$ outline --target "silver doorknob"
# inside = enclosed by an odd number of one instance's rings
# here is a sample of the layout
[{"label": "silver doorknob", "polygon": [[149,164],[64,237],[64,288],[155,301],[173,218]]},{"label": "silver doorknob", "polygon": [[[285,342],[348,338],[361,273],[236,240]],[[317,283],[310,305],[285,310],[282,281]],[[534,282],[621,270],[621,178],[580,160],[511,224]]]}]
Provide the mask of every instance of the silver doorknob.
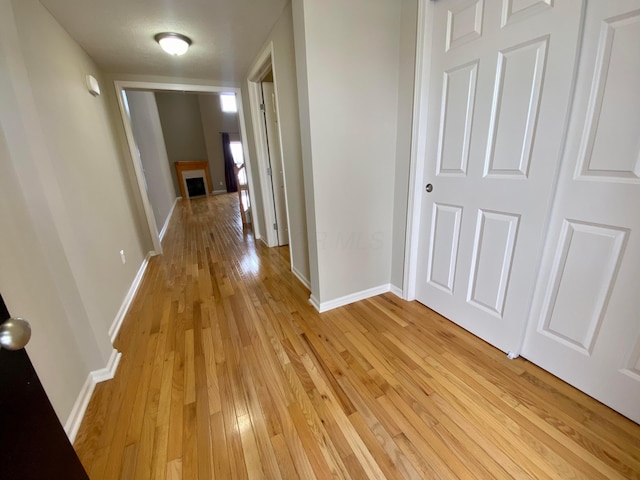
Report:
[{"label": "silver doorknob", "polygon": [[430,183],[426,185],[425,189],[427,193],[428,193],[432,192],[433,188],[432,183],[431,185]]},{"label": "silver doorknob", "polygon": [[31,336],[31,328],[29,323],[25,320],[21,318],[11,318],[0,325],[0,347],[9,350],[19,350],[25,347],[29,341]]}]

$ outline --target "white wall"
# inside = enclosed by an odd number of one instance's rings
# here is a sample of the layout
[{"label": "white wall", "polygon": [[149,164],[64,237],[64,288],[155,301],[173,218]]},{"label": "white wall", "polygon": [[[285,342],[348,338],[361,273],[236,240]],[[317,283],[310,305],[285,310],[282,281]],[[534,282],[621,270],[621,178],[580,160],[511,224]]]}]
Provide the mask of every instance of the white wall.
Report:
[{"label": "white wall", "polygon": [[[303,172],[298,99],[293,32],[292,5],[288,3],[279,19],[270,33],[261,51],[271,43],[273,44],[273,72],[275,80],[281,135],[281,144],[285,176],[290,230],[289,234],[293,268],[305,281],[309,282],[310,276],[305,190]],[[250,142],[252,158],[256,158],[253,131],[251,131]],[[247,100],[246,105],[246,116],[250,119],[249,104]]]},{"label": "white wall", "polygon": [[392,248],[392,261],[391,284],[402,290],[403,284],[406,223],[408,202],[410,161],[411,151],[415,70],[415,61],[417,34],[418,0],[401,0],[401,29],[399,59],[398,103],[398,112],[394,198]]},{"label": "white wall", "polygon": [[202,124],[203,132],[205,140],[212,184],[215,191],[226,191],[225,170],[221,132],[226,132],[230,134],[232,140],[236,139],[239,135],[240,130],[237,112],[222,112],[220,101],[220,96],[217,94],[199,94],[198,98]]},{"label": "white wall", "polygon": [[[2,217],[0,288],[12,314],[29,316],[34,332],[28,351],[57,413],[64,423],[89,372],[104,367],[112,351],[107,332],[146,253],[146,239],[139,236],[122,165],[107,107],[108,90],[95,64],[36,0],[0,1],[0,115],[3,137],[0,189],[3,204]],[[96,76],[103,86],[104,96],[92,97],[84,84],[87,73]],[[124,249],[128,260],[125,266],[120,262],[119,249]]]},{"label": "white wall", "polygon": [[158,230],[162,229],[173,207],[176,197],[159,117],[155,96],[152,92],[134,91],[127,91],[126,94],[130,112],[131,125],[144,173],[149,201],[152,207]]},{"label": "white wall", "polygon": [[[60,420],[64,423],[90,370],[104,367],[106,360],[101,353],[109,348],[107,332],[99,342],[90,325],[70,268],[66,262],[64,250],[54,225],[42,183],[34,174],[34,151],[19,153],[17,149],[29,147],[23,143],[26,138],[16,141],[15,130],[9,127],[6,134],[14,137],[9,146],[5,133],[0,130],[0,189],[2,196],[0,203],[0,223],[3,227],[0,231],[0,290],[12,315],[27,318],[32,326],[32,338],[26,349]],[[2,130],[5,130],[6,115],[12,107],[6,102],[5,77],[0,82],[2,93]],[[25,185],[41,190],[27,200],[23,189]],[[5,8],[0,4],[0,15],[5,15]],[[0,61],[0,72],[4,69],[4,62]]]},{"label": "white wall", "polygon": [[315,207],[318,259],[318,289],[311,292],[321,304],[348,295],[389,284],[391,272],[398,102],[401,5],[397,0],[328,0],[321,2],[309,0],[294,0],[294,21],[296,32],[296,59],[306,58],[306,62],[298,64],[301,124],[309,133],[303,132],[303,154],[310,155],[313,189],[307,196],[312,195]]},{"label": "white wall", "polygon": [[[125,188],[124,174],[108,111],[106,96],[94,97],[86,91],[85,74],[92,74],[98,78],[108,92],[97,67],[81,48],[36,0],[13,1],[21,48],[40,121],[42,125],[48,150],[55,161],[55,176],[70,223],[64,232],[68,255],[91,318],[104,328],[110,326],[124,296],[146,253],[145,242],[138,236],[135,221]],[[129,260],[125,266],[120,263],[119,253],[123,248]]]}]

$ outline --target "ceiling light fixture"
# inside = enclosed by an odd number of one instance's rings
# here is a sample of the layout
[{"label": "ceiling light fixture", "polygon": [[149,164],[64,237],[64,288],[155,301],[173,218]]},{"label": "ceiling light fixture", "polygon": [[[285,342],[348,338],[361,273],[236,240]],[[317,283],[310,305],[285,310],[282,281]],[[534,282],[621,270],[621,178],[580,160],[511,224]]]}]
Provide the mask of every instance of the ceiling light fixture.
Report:
[{"label": "ceiling light fixture", "polygon": [[154,37],[164,51],[171,55],[178,56],[185,54],[192,42],[191,39],[183,35],[176,33],[166,32],[164,33],[159,33]]}]

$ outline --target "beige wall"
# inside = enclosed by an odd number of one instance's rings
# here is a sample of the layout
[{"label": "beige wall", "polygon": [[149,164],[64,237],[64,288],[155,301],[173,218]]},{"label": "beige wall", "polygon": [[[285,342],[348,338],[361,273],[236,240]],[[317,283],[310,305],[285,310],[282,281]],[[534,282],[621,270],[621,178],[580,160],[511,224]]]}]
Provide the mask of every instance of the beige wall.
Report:
[{"label": "beige wall", "polygon": [[197,95],[199,103],[202,125],[206,146],[212,183],[214,191],[226,191],[225,172],[222,144],[221,132],[226,132],[231,134],[231,140],[236,140],[239,136],[240,130],[237,113],[228,113],[222,112],[219,95],[215,94],[202,95]]},{"label": "beige wall", "polygon": [[201,118],[198,95],[185,93],[169,92],[159,92],[155,93],[161,123],[175,191],[177,196],[181,195],[174,163],[178,161],[199,160],[207,160],[208,156]]},{"label": "beige wall", "polygon": [[156,102],[154,92],[128,91],[126,95],[129,106],[131,125],[144,173],[148,196],[154,215],[158,232],[162,230],[174,205],[176,196],[171,176],[170,167],[166,150]]},{"label": "beige wall", "polygon": [[[310,278],[309,254],[304,181],[302,159],[299,111],[296,78],[292,11],[290,2],[284,9],[281,16],[269,35],[262,50],[267,47],[269,43],[273,42],[273,72],[276,88],[281,135],[281,146],[285,176],[289,223],[290,248],[293,267],[298,275],[309,284]],[[252,130],[249,140],[251,147],[256,146]],[[247,100],[247,117],[250,118],[249,107]],[[252,158],[256,158],[254,148],[252,148]]]},{"label": "beige wall", "polygon": [[[2,196],[0,203],[0,223],[3,227],[0,231],[0,290],[12,315],[27,318],[32,326],[32,338],[27,347],[27,351],[60,420],[64,423],[90,370],[102,367],[105,362],[101,350],[109,348],[106,332],[99,343],[91,327],[77,290],[72,291],[75,282],[59,238],[52,224],[52,216],[43,193],[34,195],[27,201],[23,187],[30,183],[32,188],[42,188],[38,178],[33,178],[33,164],[28,165],[23,156],[9,150],[14,148],[9,147],[3,131],[0,131],[0,189]],[[2,79],[2,126],[4,131],[7,110],[6,93]],[[59,282],[66,282],[66,293],[57,289]],[[93,354],[89,351],[81,349],[81,342],[94,350]],[[22,170],[22,182],[15,169]],[[4,8],[0,6],[0,15],[5,15]],[[0,71],[4,68],[4,62],[0,62]],[[18,168],[15,164],[16,160],[22,163]],[[49,255],[57,255],[55,260]]]},{"label": "beige wall", "polygon": [[[13,314],[29,316],[35,334],[28,351],[58,415],[64,423],[89,372],[104,367],[112,350],[107,333],[145,255],[147,240],[140,237],[126,184],[126,174],[113,131],[107,98],[109,90],[95,64],[36,0],[0,2],[0,76],[2,96],[0,111],[5,146],[1,149],[3,169],[1,177],[3,235],[0,248],[5,256],[0,271],[0,288]],[[104,94],[96,98],[89,94],[84,83],[87,73],[96,76],[101,83]],[[125,266],[120,261],[119,252],[123,248],[128,258]]]},{"label": "beige wall", "polygon": [[401,0],[401,29],[399,59],[398,103],[398,112],[394,198],[393,221],[391,284],[401,289],[403,285],[405,244],[409,181],[409,173],[411,153],[415,67],[415,59],[417,32],[418,0]]},{"label": "beige wall", "polygon": [[298,76],[306,85],[300,110],[301,124],[310,131],[303,134],[312,170],[313,191],[307,194],[314,197],[318,258],[318,290],[312,292],[319,302],[323,303],[372,288],[390,284],[392,251],[394,191],[398,105],[401,7],[397,0],[327,0],[320,2],[309,0],[294,0],[296,31],[296,58],[306,57],[305,62],[298,65]]}]

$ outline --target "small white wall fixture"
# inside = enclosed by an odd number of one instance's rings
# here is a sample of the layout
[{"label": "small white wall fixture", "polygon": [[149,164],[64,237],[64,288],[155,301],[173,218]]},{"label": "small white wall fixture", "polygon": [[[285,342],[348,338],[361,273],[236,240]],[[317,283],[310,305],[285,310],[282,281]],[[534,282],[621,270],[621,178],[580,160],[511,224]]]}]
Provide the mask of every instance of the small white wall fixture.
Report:
[{"label": "small white wall fixture", "polygon": [[[244,116],[242,105],[242,98],[241,89],[221,86],[155,82],[115,80],[114,84],[116,92],[116,96],[129,149],[130,158],[134,171],[154,249],[153,254],[162,254],[162,249],[160,236],[146,188],[144,173],[138,157],[136,144],[123,94],[125,90],[182,92],[183,93],[235,93],[237,103],[242,142],[245,155],[245,160],[251,205],[255,205],[253,200],[255,191],[248,150],[248,146]],[[253,225],[255,236],[259,239],[258,222],[254,221]]]},{"label": "small white wall fixture", "polygon": [[[275,107],[279,119],[279,111],[277,93],[277,83],[273,43],[271,41],[261,53],[251,68],[247,79],[250,107],[257,157],[257,163],[260,179],[266,232],[264,240],[268,247],[278,246],[277,231],[270,227],[276,223],[273,188],[268,172],[269,164],[269,155],[266,130],[261,109],[261,82],[270,69],[273,75],[273,82],[276,87],[275,92]],[[286,191],[287,187],[286,170],[282,165],[284,176],[286,213],[288,231],[291,232],[288,198]],[[284,155],[282,149],[282,140],[280,124],[278,124],[278,133],[280,149],[280,157],[284,166]],[[290,241],[290,253],[291,267],[293,270],[293,261],[295,253]]]}]

